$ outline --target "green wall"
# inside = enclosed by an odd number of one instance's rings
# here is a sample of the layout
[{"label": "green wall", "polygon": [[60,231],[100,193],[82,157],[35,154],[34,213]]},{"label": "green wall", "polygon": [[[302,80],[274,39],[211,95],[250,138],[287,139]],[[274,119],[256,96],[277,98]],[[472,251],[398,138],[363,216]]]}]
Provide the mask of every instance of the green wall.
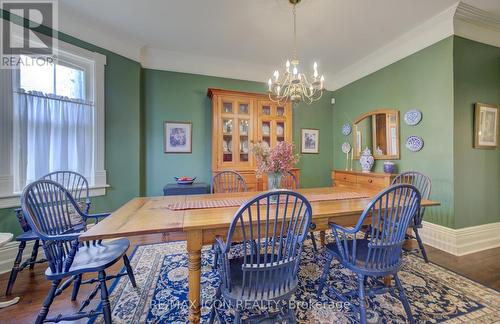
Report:
[{"label": "green wall", "polygon": [[[140,79],[141,67],[139,63],[123,57],[106,50],[84,42],[63,33],[59,33],[58,39],[88,50],[98,52],[106,56],[107,60],[105,71],[105,116],[106,120],[105,129],[106,136],[105,141],[105,167],[107,171],[109,186],[106,196],[98,197],[93,200],[94,211],[102,211],[113,210],[131,198],[139,195],[140,181]],[[19,233],[20,229],[12,209],[0,209],[0,232],[4,231]],[[2,18],[6,18],[5,13],[1,10]]]},{"label": "green wall", "polygon": [[459,37],[455,37],[453,53],[454,57],[454,169],[455,182],[454,186],[455,200],[455,224],[457,228],[466,227],[500,221],[500,147],[493,150],[473,149],[474,103],[479,102],[500,105],[500,48],[487,45]]},{"label": "green wall", "polygon": [[[210,183],[211,159],[211,102],[207,95],[207,88],[218,88],[254,92],[266,92],[265,84],[256,82],[182,73],[144,69],[142,75],[143,80],[142,85],[143,98],[144,138],[145,152],[144,187],[146,196],[160,195],[165,184],[172,181],[174,176],[182,175],[197,176],[200,181]],[[329,103],[330,97],[328,91],[322,100],[310,106],[304,105],[298,105],[294,107],[294,140],[297,145],[296,149],[300,150],[300,127],[320,128],[320,154],[314,155],[309,154],[302,156],[299,166],[302,170],[302,176],[301,181],[303,186],[328,186],[330,182],[328,174],[332,164],[332,144],[331,129],[332,109]],[[192,144],[192,154],[164,154],[163,149],[163,123],[165,121],[191,121],[193,125]]]},{"label": "green wall", "polygon": [[[432,197],[443,204],[439,207],[429,208],[426,213],[426,220],[449,227],[455,227],[453,215],[453,63],[453,37],[452,36],[333,92],[333,96],[336,100],[333,112],[333,129],[334,167],[340,169],[345,168],[345,156],[341,151],[341,145],[346,140],[353,144],[352,135],[347,138],[341,134],[342,123],[351,122],[364,112],[382,108],[391,108],[401,110],[401,143],[400,147],[401,159],[395,161],[399,171],[410,170],[417,170],[429,175],[433,181]],[[421,110],[424,118],[418,126],[410,127],[403,123],[403,113],[412,108]],[[425,145],[422,151],[414,153],[405,148],[405,139],[411,135],[418,135],[424,139]],[[382,171],[383,161],[378,160],[375,165],[375,171]],[[360,169],[359,163],[355,160],[354,165],[356,169]]]}]

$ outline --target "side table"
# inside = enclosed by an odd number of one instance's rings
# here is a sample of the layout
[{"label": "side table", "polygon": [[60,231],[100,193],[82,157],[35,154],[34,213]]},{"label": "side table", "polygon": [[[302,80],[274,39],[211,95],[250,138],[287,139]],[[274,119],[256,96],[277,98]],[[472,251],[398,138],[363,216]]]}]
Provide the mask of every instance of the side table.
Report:
[{"label": "side table", "polygon": [[184,185],[175,183],[170,183],[166,185],[163,189],[164,196],[173,195],[189,195],[204,194],[208,193],[208,184],[200,182],[198,183],[194,183],[189,185],[187,184]]},{"label": "side table", "polygon": [[[0,233],[0,246],[2,246],[6,244],[12,240],[13,236],[13,234],[11,233]],[[16,304],[20,299],[20,297],[16,297],[9,301],[1,302],[0,303],[0,309]]]}]

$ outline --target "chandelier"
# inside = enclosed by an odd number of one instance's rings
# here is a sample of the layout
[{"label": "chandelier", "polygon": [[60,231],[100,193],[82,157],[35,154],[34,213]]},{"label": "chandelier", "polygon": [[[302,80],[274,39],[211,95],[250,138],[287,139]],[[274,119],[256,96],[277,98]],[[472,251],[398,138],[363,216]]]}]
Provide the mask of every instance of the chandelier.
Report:
[{"label": "chandelier", "polygon": [[293,30],[294,42],[293,55],[291,60],[287,60],[285,65],[286,69],[282,74],[277,70],[274,71],[273,77],[268,79],[268,91],[270,100],[282,104],[290,100],[295,103],[301,101],[310,104],[320,99],[323,93],[324,87],[324,75],[319,76],[317,63],[314,61],[313,69],[313,73],[310,81],[300,69],[297,54],[296,16],[296,5],[302,0],[288,0],[293,6]]}]

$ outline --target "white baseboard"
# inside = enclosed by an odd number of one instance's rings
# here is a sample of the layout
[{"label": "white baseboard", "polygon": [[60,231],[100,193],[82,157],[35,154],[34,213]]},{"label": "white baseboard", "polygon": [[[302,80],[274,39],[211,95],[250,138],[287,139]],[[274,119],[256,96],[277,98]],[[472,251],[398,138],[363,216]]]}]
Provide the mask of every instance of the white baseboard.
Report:
[{"label": "white baseboard", "polygon": [[[0,248],[0,274],[3,273],[10,272],[12,268],[14,261],[18,251],[19,242],[10,242]],[[29,258],[31,255],[33,244],[35,242],[27,242],[26,246],[23,252],[23,261]],[[44,256],[43,248],[40,246],[37,259],[43,258]]]},{"label": "white baseboard", "polygon": [[424,243],[431,246],[454,255],[460,256],[500,246],[500,222],[493,223],[458,229],[453,229],[423,221],[423,227],[420,231],[421,236]]}]

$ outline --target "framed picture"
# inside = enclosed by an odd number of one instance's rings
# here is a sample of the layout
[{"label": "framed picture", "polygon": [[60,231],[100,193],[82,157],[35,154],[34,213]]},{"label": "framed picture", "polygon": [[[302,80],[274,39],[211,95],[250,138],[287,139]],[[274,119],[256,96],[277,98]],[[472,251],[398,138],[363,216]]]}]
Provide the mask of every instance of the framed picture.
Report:
[{"label": "framed picture", "polygon": [[164,121],[164,153],[192,153],[192,123],[188,122],[176,122]]},{"label": "framed picture", "polygon": [[474,148],[489,149],[493,149],[497,147],[498,143],[499,135],[499,110],[498,106],[479,103],[475,103],[475,108],[474,138]]},{"label": "framed picture", "polygon": [[301,153],[310,154],[318,154],[319,152],[319,130],[317,129],[301,129]]}]

